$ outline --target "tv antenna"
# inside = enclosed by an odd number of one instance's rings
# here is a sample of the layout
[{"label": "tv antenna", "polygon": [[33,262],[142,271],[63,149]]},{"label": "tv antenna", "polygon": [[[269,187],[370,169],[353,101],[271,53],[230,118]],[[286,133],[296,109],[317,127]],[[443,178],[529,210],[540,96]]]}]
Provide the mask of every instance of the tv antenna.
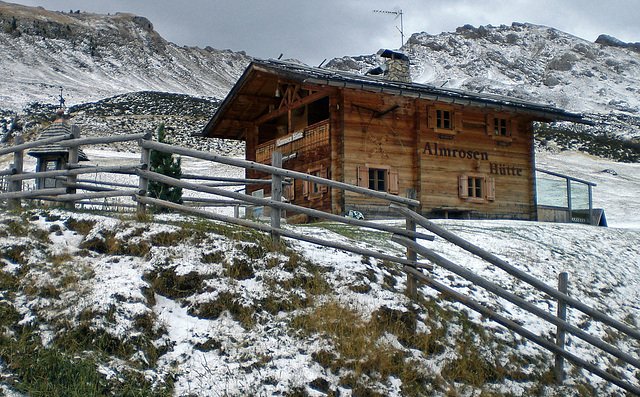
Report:
[{"label": "tv antenna", "polygon": [[398,19],[398,16],[400,19],[400,28],[396,27],[400,33],[401,35],[401,44],[400,49],[404,44],[404,38],[403,17],[403,10],[399,9],[394,11],[380,10],[373,10],[374,13],[388,14],[395,15],[394,21]]}]

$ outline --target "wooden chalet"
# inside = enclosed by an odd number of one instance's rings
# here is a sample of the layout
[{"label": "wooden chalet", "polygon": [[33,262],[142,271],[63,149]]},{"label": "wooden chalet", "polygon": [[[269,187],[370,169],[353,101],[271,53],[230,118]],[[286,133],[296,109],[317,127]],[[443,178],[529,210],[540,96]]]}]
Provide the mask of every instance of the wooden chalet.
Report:
[{"label": "wooden chalet", "polygon": [[[409,79],[408,58],[400,53],[386,51],[378,54],[388,59],[388,64],[366,76],[272,60],[251,63],[203,131],[200,136],[246,141],[246,159],[270,165],[272,152],[276,150],[283,154],[283,167],[398,195],[414,192],[421,203],[423,215],[432,216],[484,218],[537,219],[532,121],[562,121],[581,122],[580,116],[551,107],[506,97],[473,93],[412,83]],[[344,215],[350,210],[357,210],[369,217],[382,217],[391,213],[380,200],[296,180],[286,191],[286,197],[292,203]],[[263,177],[249,171],[247,178]],[[261,188],[247,186],[248,192]],[[271,194],[266,186],[265,196]]]}]

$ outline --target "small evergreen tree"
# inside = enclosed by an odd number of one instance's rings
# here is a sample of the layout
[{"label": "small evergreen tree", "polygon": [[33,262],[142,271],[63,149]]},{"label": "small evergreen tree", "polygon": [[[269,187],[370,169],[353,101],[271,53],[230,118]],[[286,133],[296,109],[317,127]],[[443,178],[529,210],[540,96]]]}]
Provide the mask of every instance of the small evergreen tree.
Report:
[{"label": "small evergreen tree", "polygon": [[[150,170],[179,180],[182,174],[181,169],[181,158],[173,158],[173,154],[152,150],[150,154]],[[148,192],[150,197],[177,203],[182,203],[182,188],[154,181],[149,181]],[[165,143],[166,134],[163,123],[158,128],[158,142]]]}]

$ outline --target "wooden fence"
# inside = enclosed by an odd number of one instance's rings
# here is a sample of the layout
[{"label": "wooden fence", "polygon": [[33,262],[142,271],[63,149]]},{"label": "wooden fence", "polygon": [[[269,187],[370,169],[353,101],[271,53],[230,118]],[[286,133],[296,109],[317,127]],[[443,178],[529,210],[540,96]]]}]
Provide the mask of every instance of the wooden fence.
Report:
[{"label": "wooden fence", "polygon": [[[0,155],[14,153],[13,167],[0,172],[9,190],[0,194],[0,200],[7,201],[9,206],[18,207],[24,198],[60,202],[71,208],[82,201],[122,196],[132,197],[138,212],[145,212],[148,205],[165,208],[215,220],[243,226],[270,233],[276,245],[282,236],[402,264],[408,278],[407,285],[409,296],[417,295],[417,283],[421,282],[476,311],[555,354],[556,379],[560,383],[564,377],[563,364],[565,359],[579,366],[635,395],[640,395],[640,388],[617,375],[601,369],[587,360],[567,351],[564,345],[565,334],[568,333],[640,370],[640,359],[571,324],[566,321],[566,307],[572,307],[640,342],[640,331],[588,306],[567,294],[566,274],[562,275],[558,288],[552,287],[509,264],[496,256],[458,237],[421,216],[417,210],[421,204],[413,198],[415,193],[409,190],[406,198],[330,180],[282,168],[282,155],[276,151],[272,152],[272,166],[151,141],[149,135],[138,134],[106,138],[83,138],[64,137],[49,141],[75,149],[82,145],[133,140],[137,140],[141,148],[140,163],[136,165],[104,166],[91,167],[78,165],[77,154],[72,151],[67,169],[42,172],[23,172],[23,151],[44,142],[19,143],[10,148],[0,149]],[[407,219],[403,227],[349,218],[287,203],[281,199],[282,186],[292,179],[297,179],[387,200],[391,208]],[[399,256],[297,233],[281,227],[281,211],[289,211],[317,218],[391,233],[393,241],[406,247],[406,255]],[[500,286],[448,260],[419,244],[417,240],[434,240],[435,234],[477,256],[558,301],[558,312],[554,315],[530,303]],[[512,303],[556,327],[556,343],[534,333],[476,301],[438,282],[423,270],[432,269],[435,264]],[[248,180],[241,178],[225,178],[186,174],[179,180],[149,170],[150,150],[155,150],[271,174],[270,180]],[[147,196],[148,184],[151,180],[212,196],[192,199],[195,205],[265,206],[271,209],[270,224],[238,217],[237,211],[233,217],[189,205],[172,203]],[[77,176],[90,173],[123,173],[136,176],[139,182],[135,185],[82,179]],[[22,180],[45,178],[64,178],[62,188],[39,189],[28,191],[21,190]],[[256,197],[228,189],[230,185],[271,184],[272,197],[268,198]],[[416,231],[417,224],[433,235]],[[417,260],[418,255],[430,262],[426,263]]]}]

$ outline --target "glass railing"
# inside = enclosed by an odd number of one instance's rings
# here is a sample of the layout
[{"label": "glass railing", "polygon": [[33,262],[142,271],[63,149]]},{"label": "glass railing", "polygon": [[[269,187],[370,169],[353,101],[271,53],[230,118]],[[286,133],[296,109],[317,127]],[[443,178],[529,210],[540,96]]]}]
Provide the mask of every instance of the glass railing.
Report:
[{"label": "glass railing", "polygon": [[572,222],[591,223],[591,219],[593,207],[592,187],[597,185],[590,182],[548,171],[536,169],[536,194],[538,207],[553,207],[565,211]]}]

